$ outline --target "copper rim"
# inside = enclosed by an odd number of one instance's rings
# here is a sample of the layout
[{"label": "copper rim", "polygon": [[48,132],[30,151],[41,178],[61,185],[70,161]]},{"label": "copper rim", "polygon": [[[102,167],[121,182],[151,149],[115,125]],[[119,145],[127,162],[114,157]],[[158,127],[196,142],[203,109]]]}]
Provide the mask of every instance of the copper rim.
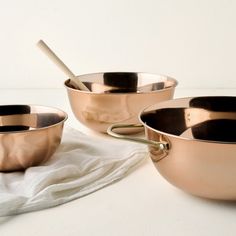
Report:
[{"label": "copper rim", "polygon": [[[63,113],[64,119],[59,122],[55,124],[49,125],[51,126],[37,128],[37,129],[26,130],[18,131],[7,131],[1,132],[0,130],[0,134],[15,133],[21,132],[19,133],[26,132],[36,132],[37,130],[41,130],[53,127],[64,123],[68,118],[68,114],[62,110],[61,109],[49,106],[40,105],[32,104],[27,104],[26,106],[42,108],[54,109],[55,113],[56,111],[61,113],[62,115]],[[25,104],[12,104],[10,105],[0,105],[0,109],[1,107],[18,106],[25,106]]]},{"label": "copper rim", "polygon": [[[172,77],[161,74],[156,74],[144,72],[99,72],[95,73],[90,73],[77,76],[83,82],[88,82],[82,77],[96,76],[100,77],[106,73],[115,73],[113,74],[120,73],[138,74],[153,76],[155,77],[157,76],[165,78],[169,80],[172,84],[171,86],[167,88],[163,88],[162,91],[167,90],[173,89],[174,88],[178,85],[178,81]],[[70,79],[67,79],[64,83],[65,88],[72,90],[78,91],[78,89],[72,87],[72,86],[70,83]],[[91,91],[79,90],[79,92],[84,93],[90,93],[99,95],[100,94],[105,94],[102,92],[97,92]],[[137,94],[153,93],[155,93],[159,91],[160,90],[156,90],[156,91],[143,92]],[[136,94],[138,93],[133,92],[129,92],[129,94]],[[110,93],[110,95],[114,95],[117,93]],[[119,92],[119,94],[127,94],[125,93]]]}]

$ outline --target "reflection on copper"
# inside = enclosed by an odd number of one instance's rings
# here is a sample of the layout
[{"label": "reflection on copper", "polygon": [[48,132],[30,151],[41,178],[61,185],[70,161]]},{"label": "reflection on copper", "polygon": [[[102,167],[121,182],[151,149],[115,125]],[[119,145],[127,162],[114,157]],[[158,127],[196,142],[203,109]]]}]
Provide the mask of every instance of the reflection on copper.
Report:
[{"label": "reflection on copper", "polygon": [[149,147],[152,160],[159,172],[172,184],[185,191],[198,196],[215,199],[236,200],[236,185],[235,181],[236,177],[236,97],[201,97],[199,98],[189,98],[177,99],[160,103],[152,106],[142,112],[141,119],[146,131],[146,136],[149,140],[153,140],[159,142],[164,137],[170,143],[170,148],[167,155],[159,160],[161,155],[159,151],[155,152],[153,147]]},{"label": "reflection on copper", "polygon": [[[175,186],[194,195],[207,198],[225,200],[236,200],[236,102],[236,97],[224,97],[216,96],[214,97],[206,97],[186,98],[170,100],[155,104],[144,109],[140,115],[140,121],[145,129],[145,139],[139,137],[138,142],[146,144],[148,143],[150,156],[155,166],[162,176]],[[117,124],[109,127],[108,133],[114,137],[134,141],[138,140],[128,135],[118,135],[112,130],[117,127],[122,128],[122,124]],[[160,148],[162,143],[169,143],[164,148]]]},{"label": "reflection on copper", "polygon": [[55,151],[60,143],[63,129],[63,125],[67,117],[66,113],[60,110],[53,108],[41,106],[17,105],[6,105],[4,106],[0,106],[0,171],[14,171],[23,170],[31,166],[37,165],[48,160]]},{"label": "reflection on copper", "polygon": [[[65,87],[66,87],[70,103],[72,110],[77,119],[87,127],[100,132],[106,133],[107,128],[112,124],[117,123],[138,123],[138,115],[141,110],[148,105],[173,98],[174,91],[177,84],[177,81],[169,77],[144,73],[114,72],[112,73],[98,73],[79,76],[80,80],[93,92],[87,92],[76,89],[70,84],[70,80],[65,81]],[[141,130],[137,128],[136,130],[134,129],[126,130],[123,132],[136,132]]]}]

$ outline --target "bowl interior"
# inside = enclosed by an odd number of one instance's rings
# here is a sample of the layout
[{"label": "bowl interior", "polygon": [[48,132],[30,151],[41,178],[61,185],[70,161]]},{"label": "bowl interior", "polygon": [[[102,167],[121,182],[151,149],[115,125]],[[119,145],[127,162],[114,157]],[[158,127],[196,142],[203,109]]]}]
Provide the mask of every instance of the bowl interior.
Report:
[{"label": "bowl interior", "polygon": [[[98,73],[83,75],[77,77],[88,87],[90,91],[97,93],[136,93],[149,92],[171,88],[176,86],[177,82],[176,80],[166,76],[151,74],[145,73],[123,72],[107,72],[105,73]],[[73,88],[68,79],[64,84],[68,87]]]},{"label": "bowl interior", "polygon": [[41,106],[23,105],[4,105],[0,107],[0,133],[11,132],[17,132],[21,131],[30,130],[40,129],[55,125],[59,123],[64,121],[68,116],[62,111],[55,108]]},{"label": "bowl interior", "polygon": [[[154,110],[150,109],[142,113],[140,118],[143,123],[152,128],[167,134],[169,134],[186,138],[190,138],[209,141],[230,142],[236,142],[236,97],[197,97],[193,98],[168,101],[161,107]],[[181,105],[177,106],[179,101]],[[182,106],[185,100],[185,106]]]}]

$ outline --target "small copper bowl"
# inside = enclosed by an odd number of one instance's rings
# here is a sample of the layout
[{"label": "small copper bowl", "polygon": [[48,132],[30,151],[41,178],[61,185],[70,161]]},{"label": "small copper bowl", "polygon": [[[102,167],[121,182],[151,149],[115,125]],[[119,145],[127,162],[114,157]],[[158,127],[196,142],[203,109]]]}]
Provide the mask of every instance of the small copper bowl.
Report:
[{"label": "small copper bowl", "polygon": [[16,171],[23,170],[31,166],[37,165],[48,160],[55,151],[60,143],[63,129],[63,125],[67,117],[66,113],[58,109],[44,106],[24,105],[4,105],[0,107],[0,171]]},{"label": "small copper bowl", "polygon": [[[177,84],[177,80],[166,76],[144,73],[122,72],[107,72],[105,73],[97,73],[78,76],[79,79],[89,88],[91,92],[83,91],[76,89],[70,84],[70,80],[66,80],[65,83],[71,107],[76,118],[83,124],[89,128],[96,131],[106,133],[107,128],[112,124],[117,123],[134,123],[138,122],[138,115],[141,110],[148,105],[173,98],[174,91]],[[137,130],[128,129],[122,132],[137,132]]]}]

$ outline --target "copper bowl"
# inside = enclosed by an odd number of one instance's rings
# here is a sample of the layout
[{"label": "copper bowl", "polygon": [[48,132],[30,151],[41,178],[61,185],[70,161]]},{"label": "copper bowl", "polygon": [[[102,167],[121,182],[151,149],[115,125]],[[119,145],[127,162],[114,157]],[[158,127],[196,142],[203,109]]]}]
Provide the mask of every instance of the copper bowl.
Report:
[{"label": "copper bowl", "polygon": [[37,165],[48,160],[55,151],[60,143],[63,129],[63,125],[67,117],[66,113],[58,109],[44,106],[26,105],[2,105],[0,108],[0,171],[16,171],[23,170],[31,166]]},{"label": "copper bowl", "polygon": [[111,135],[119,138],[123,138],[148,144],[150,157],[158,171],[171,183],[181,189],[194,195],[213,199],[232,200],[236,200],[236,101],[236,97],[197,97],[189,98],[177,99],[160,103],[147,108],[142,111],[140,115],[140,120],[145,129],[146,139],[127,137],[123,135],[116,134],[113,130],[118,127],[121,129],[122,125],[114,125],[107,130]]},{"label": "copper bowl", "polygon": [[[105,133],[107,129],[111,124],[118,123],[133,123],[138,122],[138,115],[141,109],[149,105],[165,100],[171,99],[173,96],[175,88],[177,84],[176,80],[166,76],[144,73],[120,72],[109,72],[105,73],[97,73],[78,76],[79,79],[88,87],[91,92],[83,91],[76,89],[70,84],[70,80],[66,80],[65,83],[71,107],[76,118],[84,125],[93,130]],[[130,129],[125,131],[128,132],[133,130]]]}]

